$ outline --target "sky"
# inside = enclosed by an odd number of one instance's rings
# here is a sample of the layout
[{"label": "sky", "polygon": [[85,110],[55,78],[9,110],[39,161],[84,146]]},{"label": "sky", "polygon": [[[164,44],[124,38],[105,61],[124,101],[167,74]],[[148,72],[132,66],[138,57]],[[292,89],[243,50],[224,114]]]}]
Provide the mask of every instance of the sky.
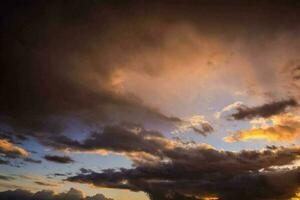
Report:
[{"label": "sky", "polygon": [[98,0],[46,1],[15,0],[1,2],[1,56],[0,79],[0,199],[7,200],[230,200],[238,199],[255,200],[298,200],[300,196],[300,2],[293,0],[239,0],[136,1]]}]

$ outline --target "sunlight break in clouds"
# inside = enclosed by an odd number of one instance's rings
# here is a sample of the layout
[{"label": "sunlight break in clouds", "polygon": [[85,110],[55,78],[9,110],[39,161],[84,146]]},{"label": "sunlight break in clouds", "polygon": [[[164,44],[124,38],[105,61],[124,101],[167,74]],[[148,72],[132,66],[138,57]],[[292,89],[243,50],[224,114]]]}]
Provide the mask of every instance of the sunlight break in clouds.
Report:
[{"label": "sunlight break in clouds", "polygon": [[[262,123],[262,127],[258,128],[257,127],[253,128],[249,130],[243,130],[236,133],[230,136],[224,138],[224,141],[228,142],[232,142],[245,141],[253,139],[264,139],[270,141],[287,141],[292,142],[299,138],[300,134],[300,117],[289,113],[289,114],[280,115],[269,118],[270,124],[269,126],[264,120],[258,122]],[[258,121],[255,122],[256,126]]]}]

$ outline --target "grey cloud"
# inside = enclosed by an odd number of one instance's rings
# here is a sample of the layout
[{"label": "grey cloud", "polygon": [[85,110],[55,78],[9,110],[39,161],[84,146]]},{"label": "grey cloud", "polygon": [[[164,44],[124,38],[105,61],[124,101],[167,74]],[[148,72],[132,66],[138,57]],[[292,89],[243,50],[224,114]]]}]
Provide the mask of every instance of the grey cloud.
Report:
[{"label": "grey cloud", "polygon": [[43,162],[41,160],[37,160],[32,158],[24,158],[23,160],[27,162],[36,164],[40,164]]},{"label": "grey cloud", "polygon": [[45,155],[44,158],[45,159],[48,161],[49,161],[61,164],[66,164],[73,163],[74,161],[73,159],[68,156],[64,156],[50,155]]},{"label": "grey cloud", "polygon": [[250,107],[245,106],[241,106],[237,108],[237,112],[233,114],[228,118],[232,119],[239,120],[251,119],[257,117],[263,117],[265,118],[270,117],[274,115],[280,114],[286,111],[287,108],[299,106],[296,100],[292,98],[288,99],[276,101],[269,103],[264,104],[260,106]]},{"label": "grey cloud", "polygon": [[160,149],[165,145],[166,141],[162,134],[156,131],[147,130],[140,126],[132,124],[119,124],[121,125],[107,126],[103,127],[103,129],[92,133],[89,137],[82,141],[73,140],[65,136],[54,137],[48,138],[43,142],[43,144],[59,149],[69,149],[75,151],[87,151],[104,150],[119,153],[129,153],[142,152],[150,154],[159,154]]},{"label": "grey cloud", "polygon": [[2,180],[9,181],[14,179],[14,177],[2,175],[0,175],[0,179]]},{"label": "grey cloud", "polygon": [[[137,167],[130,169],[110,170],[105,170],[101,173],[95,172],[88,173],[83,173],[67,178],[67,180],[75,182],[93,184],[97,186],[147,192],[153,200],[162,199],[175,199],[179,196],[186,198],[191,198],[198,196],[216,195],[221,199],[237,199],[242,196],[246,199],[274,199],[272,198],[285,199],[293,195],[300,183],[300,173],[298,169],[290,170],[272,170],[272,166],[283,166],[291,163],[296,160],[300,154],[300,149],[292,147],[290,148],[279,147],[274,150],[267,149],[263,151],[248,151],[244,150],[239,152],[220,151],[202,146],[196,145],[191,147],[185,146],[186,147],[161,148],[162,159],[167,161],[137,164]],[[279,180],[286,177],[288,181],[281,187],[275,184],[273,180]]]}]

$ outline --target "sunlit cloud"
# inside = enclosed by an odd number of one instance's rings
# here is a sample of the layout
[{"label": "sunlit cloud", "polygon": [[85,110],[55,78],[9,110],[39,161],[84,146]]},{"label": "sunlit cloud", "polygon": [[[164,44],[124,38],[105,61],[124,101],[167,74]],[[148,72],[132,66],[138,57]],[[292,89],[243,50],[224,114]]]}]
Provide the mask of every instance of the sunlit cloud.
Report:
[{"label": "sunlit cloud", "polygon": [[238,131],[238,132],[230,136],[224,137],[224,141],[228,142],[232,142],[245,141],[255,139],[262,139],[270,141],[286,141],[290,142],[294,141],[299,138],[300,134],[300,117],[292,114],[286,114],[284,115],[280,115],[270,118],[270,123],[272,124],[267,124],[266,120],[256,121],[252,121],[252,122],[256,127],[258,122],[262,123],[262,127],[257,128],[257,127],[247,130]]},{"label": "sunlit cloud", "polygon": [[1,153],[8,156],[20,156],[25,157],[29,156],[29,152],[23,148],[15,145],[8,141],[9,140],[4,139],[0,139],[0,153]]}]

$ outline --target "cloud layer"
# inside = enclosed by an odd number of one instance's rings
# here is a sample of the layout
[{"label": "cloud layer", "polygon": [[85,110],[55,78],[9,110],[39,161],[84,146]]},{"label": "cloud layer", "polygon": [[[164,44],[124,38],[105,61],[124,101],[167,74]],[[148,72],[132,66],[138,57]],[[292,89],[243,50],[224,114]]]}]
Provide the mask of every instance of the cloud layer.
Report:
[{"label": "cloud layer", "polygon": [[[160,162],[143,164],[131,169],[121,169],[116,171],[112,169],[104,170],[100,173],[96,172],[84,173],[66,179],[75,182],[93,184],[100,187],[127,189],[135,191],[144,191],[148,193],[151,199],[156,200],[161,199],[182,199],[186,198],[197,199],[195,197],[216,196],[220,199],[238,199],[242,197],[246,199],[287,199],[293,196],[297,190],[300,182],[300,172],[298,168],[291,170],[272,170],[271,168],[275,166],[282,166],[287,165],[298,159],[300,152],[299,148],[283,148],[267,149],[263,151],[246,151],[236,152],[220,151],[203,146],[195,145],[196,146],[167,148],[163,150],[163,158]],[[285,179],[286,181],[277,184],[280,179]]]},{"label": "cloud layer", "polygon": [[82,191],[71,188],[68,192],[64,193],[59,193],[57,194],[52,191],[46,190],[41,191],[34,193],[24,190],[18,190],[10,191],[0,192],[0,198],[3,200],[17,200],[15,199],[22,200],[114,200],[110,198],[106,198],[103,194],[97,194],[93,196],[84,196],[83,192]]}]

